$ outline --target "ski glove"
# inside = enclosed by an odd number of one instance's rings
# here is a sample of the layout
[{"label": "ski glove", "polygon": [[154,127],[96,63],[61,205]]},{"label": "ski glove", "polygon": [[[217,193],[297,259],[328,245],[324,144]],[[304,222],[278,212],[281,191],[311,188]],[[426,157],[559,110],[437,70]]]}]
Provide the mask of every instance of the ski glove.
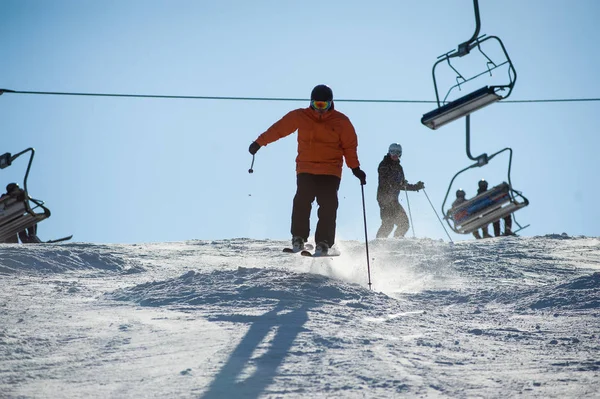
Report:
[{"label": "ski glove", "polygon": [[260,148],[262,146],[255,141],[254,142],[253,141],[249,147],[249,150],[250,154],[254,155]]},{"label": "ski glove", "polygon": [[366,173],[359,168],[361,167],[357,167],[352,169],[353,174],[360,180],[361,184],[362,185],[366,185]]},{"label": "ski glove", "polygon": [[424,183],[421,181],[420,181],[416,183],[415,187],[417,191],[418,191],[425,188]]}]

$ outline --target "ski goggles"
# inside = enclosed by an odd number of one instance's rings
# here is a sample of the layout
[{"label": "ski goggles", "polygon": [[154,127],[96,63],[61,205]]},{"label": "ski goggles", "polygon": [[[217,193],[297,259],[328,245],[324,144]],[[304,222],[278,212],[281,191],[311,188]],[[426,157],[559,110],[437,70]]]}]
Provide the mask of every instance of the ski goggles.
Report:
[{"label": "ski goggles", "polygon": [[328,110],[331,106],[332,102],[330,101],[319,101],[313,100],[312,102],[311,100],[311,105],[314,109],[323,111]]},{"label": "ski goggles", "polygon": [[389,151],[390,156],[394,156],[399,157],[401,156],[401,152],[396,150],[391,150],[393,151]]}]

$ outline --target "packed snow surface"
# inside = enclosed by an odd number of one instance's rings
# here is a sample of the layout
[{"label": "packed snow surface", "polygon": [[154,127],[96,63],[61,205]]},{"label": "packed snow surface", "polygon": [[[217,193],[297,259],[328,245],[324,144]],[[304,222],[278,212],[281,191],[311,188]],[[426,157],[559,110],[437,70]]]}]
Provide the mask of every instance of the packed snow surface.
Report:
[{"label": "packed snow surface", "polygon": [[108,245],[81,243],[37,245],[0,245],[0,398],[401,398],[420,397],[463,398],[476,397],[595,398],[600,390],[600,239],[559,234],[540,237],[512,237],[450,243],[426,239],[374,240],[369,242],[370,283],[365,242],[343,241],[337,244],[343,255],[333,258],[311,258],[281,252],[289,242],[245,239],[126,245]]}]

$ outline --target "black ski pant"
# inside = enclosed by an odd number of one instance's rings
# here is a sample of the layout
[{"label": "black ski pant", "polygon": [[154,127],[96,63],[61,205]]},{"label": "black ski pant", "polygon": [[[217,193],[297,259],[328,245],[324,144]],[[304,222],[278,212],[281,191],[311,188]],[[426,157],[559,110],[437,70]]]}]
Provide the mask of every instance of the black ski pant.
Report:
[{"label": "black ski pant", "polygon": [[489,223],[488,225],[482,226],[481,229],[481,233],[480,235],[479,230],[476,230],[472,233],[475,238],[478,239],[486,238],[490,238],[491,236],[489,233]]},{"label": "black ski pant", "polygon": [[31,226],[24,230],[18,233],[18,236],[22,243],[39,243],[39,240],[37,238],[37,224]]},{"label": "black ski pant", "polygon": [[[505,223],[505,234],[511,234],[512,230],[512,218],[510,214],[503,218]],[[497,237],[501,235],[500,220],[496,220],[498,221],[493,222],[493,226],[494,234]]]},{"label": "black ski pant", "polygon": [[335,241],[336,221],[338,205],[338,191],[340,183],[340,178],[333,175],[318,175],[306,173],[301,173],[297,175],[297,190],[293,202],[293,206],[291,222],[291,233],[294,237],[298,236],[303,238],[306,242],[310,232],[310,216],[312,208],[312,204],[316,197],[318,208],[318,222],[316,227],[315,238],[316,243],[326,242],[330,247],[334,245]]},{"label": "black ski pant", "polygon": [[394,228],[395,225],[397,227],[394,233],[394,237],[403,237],[409,231],[409,220],[405,211],[398,201],[387,203],[379,202],[381,219],[382,223],[376,235],[376,238],[387,238]]}]

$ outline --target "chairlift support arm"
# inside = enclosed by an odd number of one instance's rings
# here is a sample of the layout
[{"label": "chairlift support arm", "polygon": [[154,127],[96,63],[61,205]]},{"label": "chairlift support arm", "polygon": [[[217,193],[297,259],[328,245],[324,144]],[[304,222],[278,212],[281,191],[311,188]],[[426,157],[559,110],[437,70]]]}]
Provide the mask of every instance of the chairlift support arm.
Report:
[{"label": "chairlift support arm", "polygon": [[479,7],[478,0],[474,0],[474,9],[476,25],[474,33],[470,39],[460,44],[459,44],[457,53],[453,57],[457,56],[461,57],[469,53],[471,48],[471,44],[476,41],[479,35],[481,25]]},{"label": "chairlift support arm", "polygon": [[[450,92],[455,88],[486,73],[490,73],[493,70],[507,64],[509,65],[509,83],[505,85],[493,86],[494,90],[503,90],[508,89],[508,92],[500,98],[504,99],[509,96],[513,88],[516,81],[516,72],[504,45],[500,39],[496,36],[479,35],[481,24],[480,14],[478,0],[473,0],[475,19],[476,24],[474,33],[471,38],[464,42],[459,44],[457,48],[439,56],[437,61],[432,68],[432,75],[438,108],[445,104]],[[462,76],[450,62],[450,58],[462,57],[470,53],[476,46],[479,50],[488,61],[488,66],[487,70],[481,73],[467,79]],[[447,62],[451,69],[453,69],[457,75],[457,84],[450,88],[442,101],[440,98],[436,76],[436,67],[442,62]],[[499,64],[494,63],[481,49],[481,43],[491,39],[498,42],[506,58],[505,61]],[[493,67],[489,67],[491,63]]]},{"label": "chairlift support arm", "polygon": [[29,199],[37,205],[43,207],[44,202],[33,198],[29,197],[27,186],[27,182],[30,171],[35,153],[35,149],[31,147],[13,155],[9,153],[6,153],[0,156],[0,169],[3,169],[11,165],[17,158],[26,153],[29,152],[31,153],[24,178],[23,184],[23,188],[25,192]]},{"label": "chairlift support arm", "polygon": [[466,153],[469,159],[473,160],[477,162],[477,166],[481,167],[487,164],[491,158],[488,157],[486,153],[484,153],[476,157],[472,157],[470,150],[470,115],[466,115],[465,120],[466,118]]},{"label": "chairlift support arm", "polygon": [[11,163],[20,156],[26,153],[27,152],[31,152],[23,183],[24,187],[23,187],[26,193],[28,192],[27,187],[27,182],[32,163],[35,153],[35,149],[31,147],[30,147],[16,154],[11,157]]}]

